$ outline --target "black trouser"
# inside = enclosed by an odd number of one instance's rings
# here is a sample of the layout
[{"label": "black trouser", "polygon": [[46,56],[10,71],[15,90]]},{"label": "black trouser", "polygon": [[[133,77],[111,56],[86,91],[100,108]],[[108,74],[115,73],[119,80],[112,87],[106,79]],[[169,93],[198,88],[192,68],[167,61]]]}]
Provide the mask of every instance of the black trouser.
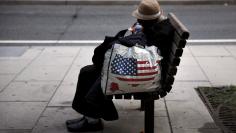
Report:
[{"label": "black trouser", "polygon": [[80,73],[78,79],[77,88],[74,99],[72,104],[72,108],[83,115],[95,118],[102,118],[106,120],[114,120],[118,119],[118,115],[115,107],[112,101],[113,100],[106,99],[106,98],[102,91],[101,86],[100,72],[96,70],[94,66],[93,65],[89,65],[84,67],[80,70]]}]

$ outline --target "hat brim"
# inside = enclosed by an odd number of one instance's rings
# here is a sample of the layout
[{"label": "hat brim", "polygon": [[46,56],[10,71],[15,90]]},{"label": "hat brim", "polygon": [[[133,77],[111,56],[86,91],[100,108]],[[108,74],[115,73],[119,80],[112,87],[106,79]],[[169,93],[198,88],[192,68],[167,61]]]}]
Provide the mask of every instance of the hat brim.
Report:
[{"label": "hat brim", "polygon": [[135,9],[132,13],[132,16],[138,19],[145,20],[151,20],[159,18],[162,14],[161,12],[156,13],[158,14],[150,15],[144,15],[140,13],[139,12],[137,8],[136,11]]}]

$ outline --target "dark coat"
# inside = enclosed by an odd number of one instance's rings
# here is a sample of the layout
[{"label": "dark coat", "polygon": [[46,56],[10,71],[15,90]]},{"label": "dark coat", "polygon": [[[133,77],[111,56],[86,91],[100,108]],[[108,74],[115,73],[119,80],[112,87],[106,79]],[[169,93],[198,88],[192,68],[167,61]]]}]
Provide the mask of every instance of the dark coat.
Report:
[{"label": "dark coat", "polygon": [[93,65],[86,66],[82,68],[79,75],[76,93],[73,102],[72,107],[78,112],[86,116],[97,118],[102,118],[106,120],[114,120],[118,119],[118,114],[112,101],[106,98],[102,91],[101,86],[101,72],[106,51],[111,48],[115,40],[126,46],[131,47],[137,43],[141,44],[145,42],[144,44],[154,45],[159,48],[164,58],[167,58],[167,54],[170,48],[169,47],[171,42],[170,38],[172,38],[173,33],[173,29],[168,19],[156,24],[142,34],[142,33],[135,36],[131,36],[121,37],[125,34],[126,30],[121,31],[114,37],[105,37],[104,42],[95,48],[93,58],[92,56]]}]

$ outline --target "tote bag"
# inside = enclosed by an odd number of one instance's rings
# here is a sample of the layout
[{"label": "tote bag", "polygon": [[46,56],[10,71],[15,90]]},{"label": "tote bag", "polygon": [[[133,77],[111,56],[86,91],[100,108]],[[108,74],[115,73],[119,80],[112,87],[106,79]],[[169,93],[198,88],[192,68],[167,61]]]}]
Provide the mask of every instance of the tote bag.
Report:
[{"label": "tote bag", "polygon": [[161,72],[160,62],[162,58],[158,53],[158,48],[155,46],[147,46],[143,47],[137,46],[129,47],[116,43],[115,43],[111,49],[106,52],[102,70],[101,77],[101,85],[103,92],[107,95],[118,94],[122,94],[136,92],[143,92],[154,91],[160,86]]}]

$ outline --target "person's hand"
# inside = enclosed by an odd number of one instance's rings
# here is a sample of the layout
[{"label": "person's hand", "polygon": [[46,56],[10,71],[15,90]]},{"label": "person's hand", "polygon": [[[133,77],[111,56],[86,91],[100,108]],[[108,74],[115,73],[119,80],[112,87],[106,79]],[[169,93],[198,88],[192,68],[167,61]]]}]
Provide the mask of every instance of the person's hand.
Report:
[{"label": "person's hand", "polygon": [[128,30],[132,32],[132,34],[140,32],[142,32],[143,28],[142,25],[141,25],[137,22],[135,22]]}]

